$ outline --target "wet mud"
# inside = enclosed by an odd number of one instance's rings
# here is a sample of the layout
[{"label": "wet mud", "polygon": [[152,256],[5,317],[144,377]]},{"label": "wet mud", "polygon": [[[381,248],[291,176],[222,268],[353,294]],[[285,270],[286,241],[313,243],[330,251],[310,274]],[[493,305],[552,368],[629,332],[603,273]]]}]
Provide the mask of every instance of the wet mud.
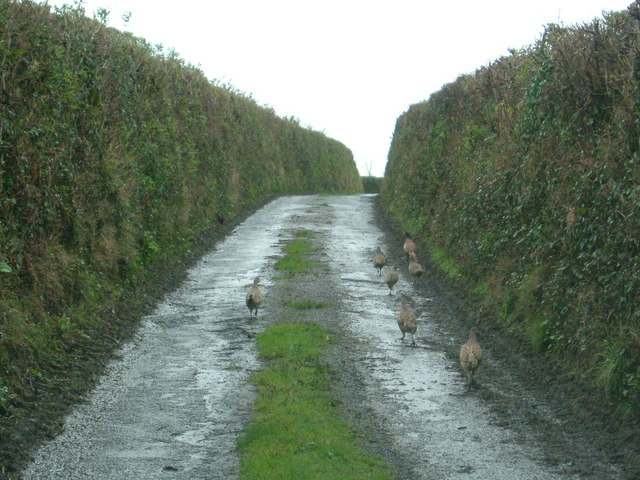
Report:
[{"label": "wet mud", "polygon": [[[23,477],[27,479],[74,479],[237,478],[239,465],[234,443],[250,419],[255,392],[248,379],[259,368],[254,337],[269,324],[291,319],[316,321],[328,327],[339,339],[328,356],[342,413],[366,448],[396,466],[398,479],[637,479],[638,439],[630,437],[635,427],[612,421],[616,416],[598,415],[585,406],[580,388],[561,388],[568,380],[549,368],[542,372],[543,360],[525,355],[488,324],[480,323],[479,338],[485,354],[475,385],[469,388],[457,362],[458,350],[479,318],[473,306],[445,284],[433,271],[416,280],[409,277],[400,232],[383,218],[374,195],[353,196],[300,196],[279,198],[252,215],[190,269],[184,283],[164,299],[144,321],[134,340],[123,347],[94,391],[66,420],[63,434],[39,448]],[[301,230],[312,231],[314,270],[288,279],[273,270],[283,244]],[[400,280],[391,294],[371,262],[378,245],[400,269]],[[415,342],[402,338],[395,319],[404,300],[419,317]],[[257,318],[250,317],[243,296],[259,274],[267,298]],[[327,308],[299,311],[288,307],[289,300],[312,300],[325,303]]]}]

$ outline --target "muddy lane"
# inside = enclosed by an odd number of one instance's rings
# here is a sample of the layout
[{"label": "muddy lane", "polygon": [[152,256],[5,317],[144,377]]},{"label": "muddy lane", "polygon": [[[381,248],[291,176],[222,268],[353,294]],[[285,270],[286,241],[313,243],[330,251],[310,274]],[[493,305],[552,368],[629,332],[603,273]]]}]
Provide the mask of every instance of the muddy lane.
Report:
[{"label": "muddy lane", "polygon": [[[442,326],[442,321],[435,318],[434,304],[438,299],[423,296],[407,273],[404,257],[392,257],[383,272],[396,265],[401,269],[401,278],[391,295],[386,286],[382,287],[372,264],[373,248],[380,245],[386,253],[394,251],[372,220],[372,207],[366,198],[351,197],[347,199],[335,199],[336,221],[330,235],[329,252],[341,252],[331,256],[335,269],[341,272],[341,284],[349,294],[347,298],[349,330],[357,338],[360,358],[359,368],[369,373],[366,383],[367,395],[374,411],[387,420],[389,433],[402,451],[411,452],[415,478],[475,478],[510,479],[552,478],[549,470],[535,461],[535,444],[525,449],[512,442],[512,433],[493,424],[486,407],[473,393],[469,393],[457,367],[445,354],[445,345],[457,341]],[[419,322],[415,345],[406,337],[403,342],[396,320],[404,300],[417,315]],[[363,220],[356,225],[348,220],[357,215]]]},{"label": "muddy lane", "polygon": [[[406,261],[396,243],[401,243],[401,235],[382,232],[374,218],[373,198],[369,196],[326,197],[336,219],[326,228],[328,254],[332,271],[336,272],[343,301],[344,326],[351,336],[348,347],[353,366],[364,380],[364,399],[367,408],[351,405],[375,414],[390,437],[396,451],[401,452],[409,466],[406,479],[579,479],[626,478],[594,448],[580,443],[573,444],[565,436],[561,421],[553,416],[553,407],[545,405],[545,399],[532,399],[532,393],[504,366],[493,359],[490,345],[484,345],[484,364],[478,374],[478,387],[469,389],[459,369],[457,353],[473,323],[451,317],[455,313],[424,280],[409,278]],[[401,277],[391,296],[386,286],[382,287],[372,262],[376,246],[381,246],[385,252],[400,252],[388,262],[400,266]],[[396,320],[404,300],[419,317],[415,346],[407,337],[403,342]],[[519,406],[528,400],[536,409],[534,415],[540,416],[539,422],[519,416]],[[561,439],[540,435],[537,424],[558,424],[557,431],[551,432]],[[565,450],[549,456],[548,443]],[[366,420],[360,422],[366,429]]]},{"label": "muddy lane", "polygon": [[266,292],[269,288],[273,259],[280,251],[279,236],[290,220],[307,202],[302,197],[285,197],[270,203],[248,219],[191,270],[185,283],[166,298],[144,322],[134,341],[124,347],[86,403],[78,407],[66,420],[63,434],[41,448],[24,474],[25,479],[65,479],[138,480],[162,478],[183,479],[229,479],[237,476],[238,462],[235,452],[235,441],[247,421],[255,393],[247,381],[249,375],[258,368],[254,336],[263,328],[261,312],[257,320],[251,320],[243,298],[255,276],[261,275]]},{"label": "muddy lane", "polygon": [[[594,448],[567,438],[552,406],[528,390],[525,383],[492,353],[491,345],[483,344],[485,356],[476,388],[468,388],[458,366],[457,352],[471,325],[424,279],[410,280],[398,233],[378,224],[372,195],[352,196],[303,196],[278,198],[251,216],[190,271],[186,282],[164,300],[144,322],[135,341],[127,345],[94,392],[67,418],[63,434],[41,448],[25,474],[25,479],[237,479],[239,466],[234,443],[248,421],[255,394],[247,379],[260,366],[256,358],[255,335],[273,322],[299,314],[286,307],[289,299],[319,299],[329,307],[307,313],[309,320],[321,322],[337,333],[340,339],[330,356],[345,417],[354,424],[369,448],[397,466],[399,480],[445,479],[611,479],[626,478]],[[273,278],[273,265],[285,240],[293,238],[298,230],[310,230],[317,249],[312,260],[318,265],[309,275],[286,280]],[[372,264],[375,247],[380,246],[401,269],[401,278],[391,295]],[[250,318],[243,297],[256,275],[262,276],[267,301],[257,320]],[[407,337],[403,342],[396,320],[403,299],[419,315],[415,346]],[[540,431],[540,424],[557,426]]]}]

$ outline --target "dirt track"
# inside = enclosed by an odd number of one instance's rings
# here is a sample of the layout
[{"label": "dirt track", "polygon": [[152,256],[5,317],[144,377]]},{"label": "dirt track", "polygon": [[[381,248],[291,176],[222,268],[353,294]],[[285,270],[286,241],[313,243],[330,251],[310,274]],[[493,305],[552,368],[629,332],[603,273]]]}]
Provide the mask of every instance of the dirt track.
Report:
[{"label": "dirt track", "polygon": [[[24,477],[31,479],[76,479],[235,478],[239,466],[234,452],[235,439],[249,418],[254,392],[246,379],[260,366],[255,357],[254,336],[268,324],[299,316],[328,325],[341,339],[328,359],[335,372],[336,392],[348,420],[356,427],[365,446],[397,466],[399,479],[638,479],[638,439],[633,426],[623,424],[597,407],[600,401],[547,369],[540,357],[517,354],[517,349],[481,320],[479,339],[485,350],[485,361],[479,373],[477,388],[467,388],[458,367],[457,352],[471,325],[479,319],[473,308],[431,272],[417,281],[409,280],[401,250],[401,232],[383,223],[372,196],[327,197],[311,196],[279,198],[254,214],[189,271],[187,280],[146,318],[134,342],[126,345],[90,398],[67,419],[64,433],[39,451]],[[310,274],[292,279],[275,279],[273,266],[283,242],[292,238],[298,230],[310,230],[317,249],[313,260],[319,265]],[[401,279],[391,296],[371,264],[375,247],[380,246],[401,268]],[[415,347],[401,340],[395,318],[404,298],[419,315]],[[249,318],[243,295],[257,274],[263,276],[267,301],[257,320]],[[329,307],[300,313],[285,306],[288,300],[324,301]]]}]

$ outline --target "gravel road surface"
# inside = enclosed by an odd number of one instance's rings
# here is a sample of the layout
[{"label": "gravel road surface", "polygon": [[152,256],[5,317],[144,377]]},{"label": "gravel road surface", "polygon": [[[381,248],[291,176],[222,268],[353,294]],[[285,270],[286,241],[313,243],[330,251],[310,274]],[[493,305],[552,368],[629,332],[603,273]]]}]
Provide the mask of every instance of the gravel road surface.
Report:
[{"label": "gravel road surface", "polygon": [[[323,323],[340,338],[327,359],[334,371],[336,397],[341,401],[345,418],[353,425],[366,448],[396,465],[399,479],[637,479],[630,455],[618,449],[624,440],[598,429],[598,423],[581,422],[579,426],[558,397],[533,384],[522,357],[514,363],[492,342],[496,332],[480,325],[478,338],[486,354],[474,387],[468,387],[458,365],[457,353],[478,316],[472,315],[441,288],[434,274],[411,280],[402,253],[402,233],[383,224],[373,196],[289,196],[274,200],[243,222],[190,270],[186,281],[163,300],[143,322],[135,339],[123,347],[94,391],[66,418],[64,432],[35,452],[34,460],[23,473],[26,480],[127,479],[237,479],[239,464],[234,443],[250,419],[255,392],[247,379],[259,368],[254,337],[268,325],[284,319],[299,318]],[[302,230],[309,230],[316,249],[311,258],[317,266],[307,274],[285,279],[273,268],[284,244]],[[401,268],[401,278],[391,295],[371,263],[377,245]],[[404,300],[418,316],[416,343],[402,339],[395,319]],[[259,274],[267,299],[257,318],[251,318],[243,300],[246,291]],[[324,301],[326,308],[297,312],[286,305],[289,300]]]}]

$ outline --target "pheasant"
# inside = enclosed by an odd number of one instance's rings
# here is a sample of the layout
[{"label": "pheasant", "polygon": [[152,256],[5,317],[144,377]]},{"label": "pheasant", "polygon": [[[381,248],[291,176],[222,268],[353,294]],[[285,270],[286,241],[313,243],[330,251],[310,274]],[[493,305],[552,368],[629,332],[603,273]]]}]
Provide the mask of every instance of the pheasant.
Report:
[{"label": "pheasant", "polygon": [[394,285],[398,282],[399,278],[399,271],[397,266],[394,266],[392,270],[387,271],[382,282],[381,286],[386,284],[390,290],[389,293],[391,295]]},{"label": "pheasant", "polygon": [[482,350],[476,338],[477,328],[473,327],[470,332],[468,341],[462,345],[460,352],[460,361],[462,369],[467,376],[468,382],[469,384],[473,383],[473,375],[480,365],[482,358]]},{"label": "pheasant", "polygon": [[249,290],[246,295],[246,304],[250,311],[251,316],[255,310],[255,315],[257,316],[259,308],[263,302],[264,296],[259,287],[260,281],[260,277],[256,277],[251,288]]},{"label": "pheasant", "polygon": [[397,322],[401,332],[402,332],[402,340],[404,340],[406,332],[410,334],[412,338],[412,344],[416,345],[414,336],[417,329],[417,320],[416,316],[408,307],[406,303],[402,303],[402,309],[397,318]]},{"label": "pheasant", "polygon": [[405,238],[404,242],[403,247],[404,252],[408,259],[411,255],[411,253],[416,253],[417,248],[415,242],[413,241],[409,232],[405,232],[404,234]]},{"label": "pheasant", "polygon": [[416,252],[410,252],[412,253],[408,256],[410,257],[410,262],[408,268],[409,273],[414,277],[419,278],[424,272],[422,267],[419,262],[418,264],[417,257],[415,253]]},{"label": "pheasant", "polygon": [[386,258],[382,251],[380,247],[377,247],[373,262],[374,266],[378,271],[380,276],[381,274],[382,269],[386,263]]}]

